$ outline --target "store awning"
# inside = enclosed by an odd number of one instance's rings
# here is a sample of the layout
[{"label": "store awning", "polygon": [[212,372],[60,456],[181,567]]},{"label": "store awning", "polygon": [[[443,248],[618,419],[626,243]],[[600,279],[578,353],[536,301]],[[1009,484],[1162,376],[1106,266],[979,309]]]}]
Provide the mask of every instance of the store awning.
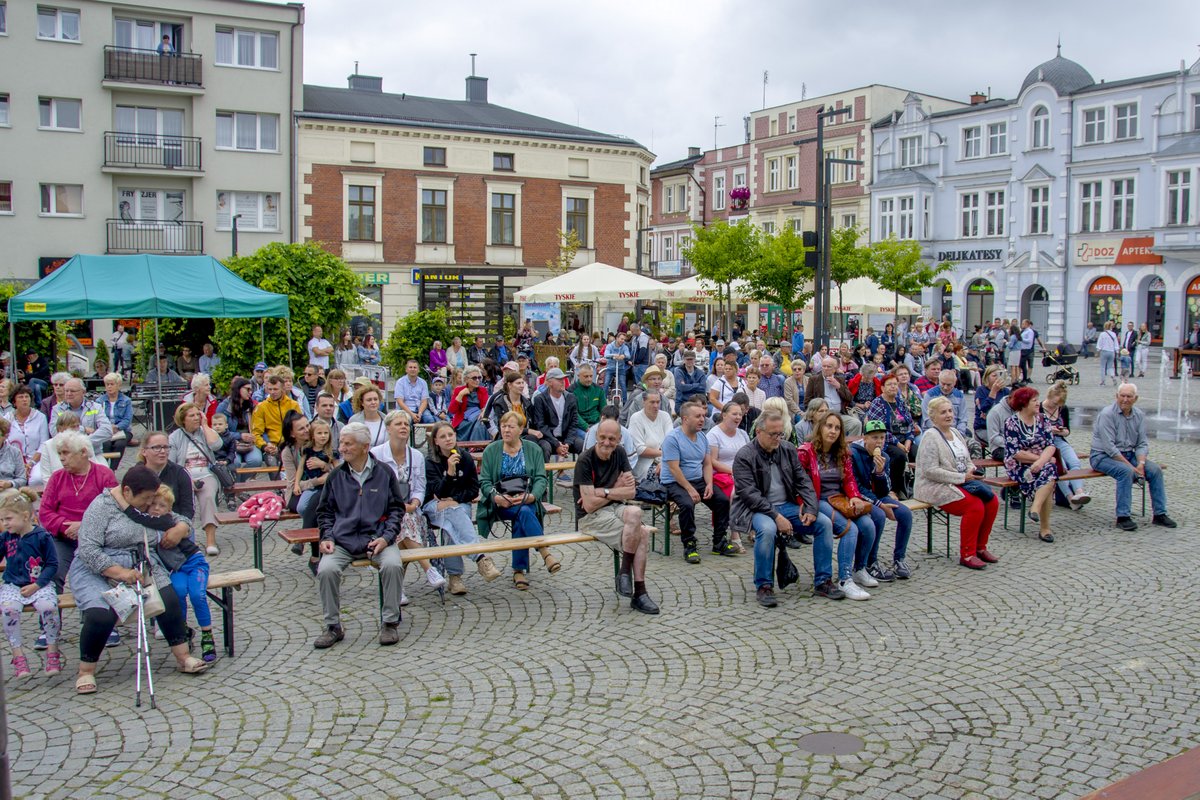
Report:
[{"label": "store awning", "polygon": [[[832,284],[829,297],[829,312],[836,314],[895,314],[899,316],[920,314],[920,305],[901,295],[898,299],[900,308],[897,308],[897,298],[894,293],[878,286],[868,278],[858,278],[846,282],[841,287],[841,294],[837,284]],[[810,299],[805,309],[812,309],[814,300]]]},{"label": "store awning", "polygon": [[211,256],[117,255],[80,255],[74,256],[48,276],[9,300],[9,319],[14,322],[37,320],[149,318],[288,318],[288,296],[264,291],[244,281]]},{"label": "store awning", "polygon": [[[720,300],[716,284],[699,276],[693,276],[668,285],[670,294],[668,299],[674,302],[699,304],[704,303],[715,303]],[[732,283],[733,294],[735,298],[744,299],[748,297],[749,287],[744,281],[737,280]]]},{"label": "store awning", "polygon": [[612,301],[656,301],[668,298],[669,285],[637,273],[600,262],[595,262],[567,272],[543,282],[516,292],[513,299],[518,303],[561,302],[578,302],[582,303]]}]

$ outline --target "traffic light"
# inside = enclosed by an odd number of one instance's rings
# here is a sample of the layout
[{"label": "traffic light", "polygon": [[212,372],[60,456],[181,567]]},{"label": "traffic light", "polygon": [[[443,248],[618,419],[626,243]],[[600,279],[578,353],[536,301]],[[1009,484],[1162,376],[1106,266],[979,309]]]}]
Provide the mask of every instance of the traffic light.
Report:
[{"label": "traffic light", "polygon": [[815,248],[818,244],[818,237],[816,231],[806,231],[808,230],[802,232],[802,245],[806,248]]}]

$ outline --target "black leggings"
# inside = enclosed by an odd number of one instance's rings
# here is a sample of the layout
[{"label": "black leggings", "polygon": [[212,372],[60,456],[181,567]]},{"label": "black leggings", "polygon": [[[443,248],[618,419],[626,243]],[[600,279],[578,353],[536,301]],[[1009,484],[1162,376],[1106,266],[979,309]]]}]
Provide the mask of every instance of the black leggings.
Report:
[{"label": "black leggings", "polygon": [[[82,628],[80,636],[80,662],[92,664],[97,662],[117,621],[116,613],[108,608],[91,608],[82,612]],[[164,613],[155,618],[170,647],[187,642],[187,632],[183,614],[177,595],[171,585],[159,587],[165,609]]]},{"label": "black leggings", "polygon": [[904,448],[896,444],[886,445],[885,453],[888,458],[888,467],[892,490],[899,495],[906,495],[906,474],[909,457]]}]

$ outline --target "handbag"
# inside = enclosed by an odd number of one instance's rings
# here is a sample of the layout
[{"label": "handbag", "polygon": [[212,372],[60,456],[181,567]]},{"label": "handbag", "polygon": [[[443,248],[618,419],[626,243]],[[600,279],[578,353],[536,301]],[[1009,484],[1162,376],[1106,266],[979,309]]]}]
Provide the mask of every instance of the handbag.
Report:
[{"label": "handbag", "polygon": [[840,539],[850,531],[853,526],[853,520],[870,513],[870,505],[864,510],[856,512],[853,509],[851,498],[843,494],[838,494],[830,497],[827,500],[831,507],[847,520],[847,524],[844,530],[839,532],[835,530],[835,538]]},{"label": "handbag", "polygon": [[140,570],[143,574],[142,587],[143,601],[142,599],[143,611],[146,618],[151,619],[164,613],[166,609],[159,590],[153,579],[152,571],[147,577],[145,566],[149,561],[149,552],[148,539],[144,530],[143,535],[145,550],[145,558]]},{"label": "handbag", "polygon": [[991,487],[978,480],[968,480],[958,486],[965,492],[981,500],[985,504],[990,502],[996,496]]},{"label": "handbag", "polygon": [[636,484],[634,500],[654,505],[664,505],[668,499],[667,491],[661,482],[657,470],[652,469]]},{"label": "handbag", "polygon": [[775,569],[776,577],[776,584],[780,590],[799,581],[800,576],[797,568],[788,555],[783,536],[776,538],[777,549]]},{"label": "handbag", "polygon": [[209,464],[209,469],[219,483],[222,489],[229,493],[237,482],[236,475],[233,469],[228,465],[218,463],[210,456],[207,448],[202,446],[185,431],[181,427],[180,430],[184,436],[202,453]]},{"label": "handbag", "polygon": [[496,488],[497,493],[504,495],[523,495],[528,493],[529,479],[528,475],[512,475],[501,478]]}]

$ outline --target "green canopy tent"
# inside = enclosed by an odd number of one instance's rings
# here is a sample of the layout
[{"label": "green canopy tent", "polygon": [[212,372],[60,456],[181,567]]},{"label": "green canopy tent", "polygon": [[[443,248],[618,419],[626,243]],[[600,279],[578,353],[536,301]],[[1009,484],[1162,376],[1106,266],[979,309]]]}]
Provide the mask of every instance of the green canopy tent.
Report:
[{"label": "green canopy tent", "polygon": [[158,348],[158,318],[260,318],[260,329],[264,318],[283,318],[287,320],[289,363],[291,358],[291,335],[288,296],[262,290],[245,282],[212,256],[119,255],[79,255],[74,256],[48,276],[9,300],[10,352],[15,353],[15,323],[21,321],[40,321],[80,319],[154,318],[156,353]]}]

